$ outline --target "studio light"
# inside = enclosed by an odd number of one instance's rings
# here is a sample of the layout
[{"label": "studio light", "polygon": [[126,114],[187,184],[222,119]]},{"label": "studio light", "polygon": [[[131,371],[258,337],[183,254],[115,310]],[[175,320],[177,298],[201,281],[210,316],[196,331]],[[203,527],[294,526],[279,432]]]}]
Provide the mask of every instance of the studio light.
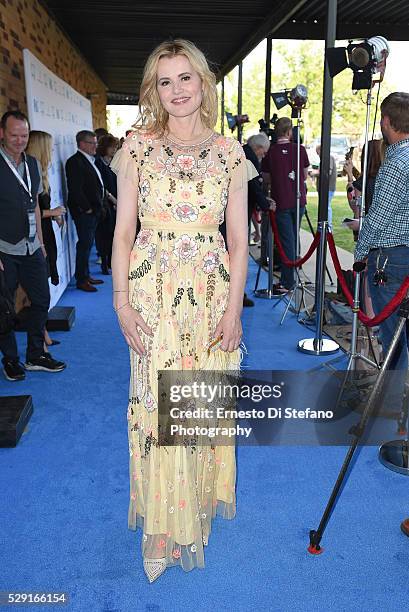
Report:
[{"label": "studio light", "polygon": [[357,41],[350,40],[347,47],[336,47],[327,49],[328,65],[330,76],[334,77],[346,68],[350,68],[354,73],[352,86],[352,90],[371,89],[374,74],[380,73],[380,80],[382,80],[384,75],[386,60],[390,52],[388,41],[382,36],[376,36],[371,38]]},{"label": "studio light", "polygon": [[228,126],[231,130],[232,131],[237,127],[241,126],[245,123],[249,122],[249,116],[246,114],[238,115],[234,115],[229,112],[225,112],[226,115]]},{"label": "studio light", "polygon": [[308,91],[306,86],[299,84],[291,89],[286,89],[280,92],[272,92],[271,96],[277,109],[279,110],[288,104],[293,110],[292,116],[293,118],[297,117],[298,112],[305,108],[308,100]]}]

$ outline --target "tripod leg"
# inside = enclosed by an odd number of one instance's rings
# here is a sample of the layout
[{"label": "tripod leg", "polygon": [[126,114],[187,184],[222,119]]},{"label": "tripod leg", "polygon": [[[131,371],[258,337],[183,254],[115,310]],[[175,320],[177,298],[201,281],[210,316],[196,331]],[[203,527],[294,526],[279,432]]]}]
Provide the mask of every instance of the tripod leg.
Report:
[{"label": "tripod leg", "polygon": [[351,428],[350,433],[355,437],[350,446],[327,505],[317,530],[310,530],[310,544],[307,550],[312,554],[318,554],[323,551],[320,546],[321,539],[334,507],[337,497],[342,485],[352,458],[365,429],[366,425],[375,405],[375,401],[382,386],[386,372],[389,368],[393,354],[398,344],[401,333],[409,316],[409,301],[407,298],[401,305],[400,317],[393,337],[388,350],[386,354],[384,362],[373,387],[366,406],[358,425]]},{"label": "tripod leg", "polygon": [[[280,321],[280,324],[281,326],[287,314],[294,296],[295,289],[291,289],[287,295],[287,297],[289,297],[289,299],[284,312]],[[288,296],[290,296],[291,293],[291,297]]]},{"label": "tripod leg", "polygon": [[257,291],[260,275],[261,269],[262,267],[260,263],[259,265],[256,278],[255,286],[253,291],[255,292]]}]

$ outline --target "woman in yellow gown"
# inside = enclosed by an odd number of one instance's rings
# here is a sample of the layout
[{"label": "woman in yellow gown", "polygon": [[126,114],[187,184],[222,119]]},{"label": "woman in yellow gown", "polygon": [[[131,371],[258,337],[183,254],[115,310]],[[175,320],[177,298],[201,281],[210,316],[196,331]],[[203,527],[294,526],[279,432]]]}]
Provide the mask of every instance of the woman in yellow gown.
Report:
[{"label": "woman in yellow gown", "polygon": [[[216,80],[202,52],[189,41],[176,40],[163,43],[152,52],[145,67],[140,94],[141,120],[110,164],[118,177],[117,219],[112,258],[114,305],[123,334],[130,347],[131,369],[128,415],[130,482],[129,529],[142,528],[142,552],[145,572],[151,583],[169,566],[179,564],[185,571],[204,566],[204,550],[215,514],[231,520],[235,515],[235,483],[236,471],[234,446],[161,447],[158,440],[158,370],[239,370],[242,329],[240,319],[247,268],[247,165],[241,145],[233,139],[214,132],[217,116]],[[228,252],[218,227],[226,215]],[[208,347],[217,337],[221,340],[209,357]],[[138,215],[142,226],[135,242],[135,231]]]}]

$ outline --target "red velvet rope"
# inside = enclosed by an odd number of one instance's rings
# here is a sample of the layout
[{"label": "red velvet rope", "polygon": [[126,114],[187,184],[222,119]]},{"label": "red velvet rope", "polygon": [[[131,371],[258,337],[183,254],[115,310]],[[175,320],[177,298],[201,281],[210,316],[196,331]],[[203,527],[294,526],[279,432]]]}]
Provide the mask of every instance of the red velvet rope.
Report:
[{"label": "red velvet rope", "polygon": [[[406,277],[395,295],[379,314],[372,318],[368,317],[365,313],[359,310],[358,315],[360,321],[365,325],[369,327],[373,327],[378,325],[388,318],[398,307],[406,296],[409,288],[409,276]],[[337,276],[344,294],[351,308],[353,308],[353,297],[348,287],[341,269],[341,265],[339,261],[333,236],[330,232],[327,236],[328,244]]]},{"label": "red velvet rope", "polygon": [[294,261],[290,260],[286,255],[283,248],[279,237],[279,233],[276,221],[274,212],[270,210],[270,219],[274,235],[275,243],[279,252],[280,258],[283,264],[290,268],[300,267],[311,257],[318,245],[320,240],[320,233],[316,233],[312,242],[307,252],[303,257],[298,259]]}]

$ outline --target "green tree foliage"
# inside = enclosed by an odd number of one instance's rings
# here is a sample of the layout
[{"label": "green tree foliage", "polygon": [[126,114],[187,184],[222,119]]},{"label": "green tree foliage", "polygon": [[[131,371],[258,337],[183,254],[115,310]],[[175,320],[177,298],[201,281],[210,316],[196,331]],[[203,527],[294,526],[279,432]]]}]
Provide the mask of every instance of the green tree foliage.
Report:
[{"label": "green tree foliage", "polygon": [[[290,88],[299,83],[307,86],[309,95],[308,106],[302,114],[304,125],[304,138],[307,143],[320,136],[322,115],[324,41],[298,41],[288,44],[283,41],[273,41],[272,74],[272,91],[280,91],[285,88]],[[359,91],[356,95],[352,91],[352,71],[348,69],[334,77],[332,127],[332,133],[341,133],[350,135],[354,139],[360,139],[364,133],[366,109],[365,101],[366,91]],[[259,130],[258,121],[264,114],[265,51],[251,54],[243,63],[243,112],[249,115],[250,123],[245,125],[244,138]],[[225,77],[225,108],[235,115],[237,111],[237,85],[238,73],[237,68]],[[271,101],[271,116],[275,111],[279,116],[290,116],[291,110],[288,105],[278,112]],[[389,89],[383,85],[381,98],[389,93]]]}]

